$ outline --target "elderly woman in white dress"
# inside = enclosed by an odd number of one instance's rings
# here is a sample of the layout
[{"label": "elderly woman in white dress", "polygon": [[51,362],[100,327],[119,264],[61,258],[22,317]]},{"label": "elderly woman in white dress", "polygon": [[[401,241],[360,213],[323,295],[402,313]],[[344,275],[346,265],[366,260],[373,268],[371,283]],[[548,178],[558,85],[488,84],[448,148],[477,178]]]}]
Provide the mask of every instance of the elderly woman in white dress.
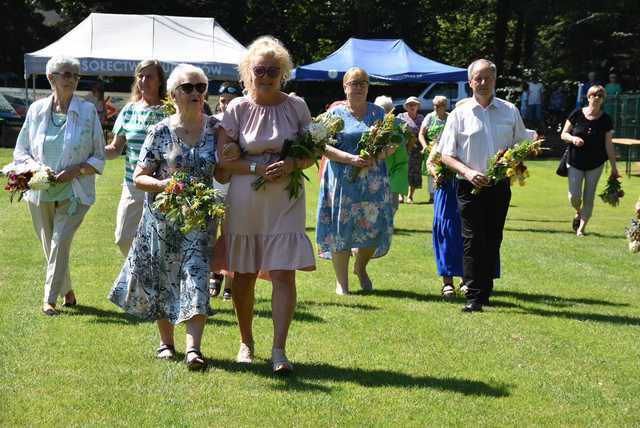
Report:
[{"label": "elderly woman in white dress", "polygon": [[44,294],[43,313],[50,316],[59,315],[56,306],[58,298],[64,296],[64,306],[76,305],[76,298],[70,278],[69,259],[71,243],[87,212],[96,199],[94,174],[102,172],[105,163],[104,140],[99,118],[94,105],[74,95],[79,80],[80,66],[78,59],[66,56],[54,56],[46,64],[46,74],[52,89],[52,95],[34,102],[29,109],[14,150],[14,163],[32,169],[37,169],[44,165],[54,171],[56,183],[45,190],[31,190],[27,192],[26,199],[36,233],[42,245],[47,263]]}]

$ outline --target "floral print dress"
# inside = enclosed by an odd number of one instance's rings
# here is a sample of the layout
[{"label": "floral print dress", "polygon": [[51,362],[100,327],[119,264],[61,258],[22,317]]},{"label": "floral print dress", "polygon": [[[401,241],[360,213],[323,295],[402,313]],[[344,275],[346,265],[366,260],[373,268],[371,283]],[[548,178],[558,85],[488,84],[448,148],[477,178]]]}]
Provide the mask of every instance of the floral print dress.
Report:
[{"label": "floral print dress", "polygon": [[[319,199],[316,237],[320,258],[330,259],[332,252],[349,251],[356,248],[376,248],[374,258],[383,256],[389,251],[393,229],[393,209],[385,161],[378,161],[353,181],[349,179],[353,166],[329,160],[322,176]],[[342,105],[330,111],[344,119],[344,130],[338,134],[336,148],[356,155],[358,142],[361,136],[375,121],[383,119],[385,110],[369,102],[367,113],[362,121],[358,120]]]},{"label": "floral print dress", "polygon": [[[146,320],[166,319],[173,324],[178,324],[195,316],[208,314],[209,300],[208,288],[209,256],[208,247],[210,236],[206,227],[196,228],[185,235],[173,224],[167,221],[161,213],[152,207],[156,193],[147,193],[137,234],[123,267],[109,295],[109,299],[128,313]],[[182,142],[170,128],[168,118],[158,123],[148,135],[141,150],[138,165],[154,171],[153,177],[161,180],[170,177],[173,171],[180,168],[188,170],[190,174],[211,181],[215,166],[216,133],[219,121],[209,116],[200,140],[192,147]]]}]

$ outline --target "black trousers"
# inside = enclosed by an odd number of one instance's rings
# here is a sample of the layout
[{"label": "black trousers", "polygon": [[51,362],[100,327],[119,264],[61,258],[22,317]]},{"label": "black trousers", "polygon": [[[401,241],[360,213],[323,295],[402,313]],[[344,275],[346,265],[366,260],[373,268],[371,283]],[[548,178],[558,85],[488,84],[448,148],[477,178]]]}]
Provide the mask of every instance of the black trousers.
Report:
[{"label": "black trousers", "polygon": [[511,197],[511,189],[508,181],[501,182],[491,187],[484,187],[477,196],[472,194],[473,185],[465,180],[458,180],[457,200],[461,218],[461,228],[464,246],[463,265],[464,282],[468,289],[467,298],[470,303],[487,304],[493,288],[493,281],[496,271],[503,234],[503,230]]}]

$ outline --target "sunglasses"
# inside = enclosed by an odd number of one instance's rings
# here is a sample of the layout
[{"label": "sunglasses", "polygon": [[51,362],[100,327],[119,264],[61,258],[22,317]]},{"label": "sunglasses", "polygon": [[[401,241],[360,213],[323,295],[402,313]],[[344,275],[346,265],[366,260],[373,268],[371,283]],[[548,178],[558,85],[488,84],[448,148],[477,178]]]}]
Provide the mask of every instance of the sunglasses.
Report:
[{"label": "sunglasses", "polygon": [[255,77],[263,78],[266,75],[271,78],[277,78],[280,74],[280,67],[270,66],[272,67],[259,66],[255,66],[252,70]]},{"label": "sunglasses", "polygon": [[178,86],[185,94],[190,94],[193,92],[194,88],[198,93],[203,94],[207,89],[207,84],[205,83],[199,83],[195,84],[189,83],[185,83]]},{"label": "sunglasses", "polygon": [[68,80],[71,79],[77,80],[80,77],[79,74],[70,72],[62,72],[64,73],[58,72],[53,72],[52,75],[58,76]]},{"label": "sunglasses", "polygon": [[221,94],[219,95],[226,93],[234,95],[240,93],[240,91],[238,88],[231,86],[230,86],[219,87],[218,94]]},{"label": "sunglasses", "polygon": [[604,95],[599,93],[592,93],[594,94],[590,94],[589,97],[600,98],[604,98]]}]

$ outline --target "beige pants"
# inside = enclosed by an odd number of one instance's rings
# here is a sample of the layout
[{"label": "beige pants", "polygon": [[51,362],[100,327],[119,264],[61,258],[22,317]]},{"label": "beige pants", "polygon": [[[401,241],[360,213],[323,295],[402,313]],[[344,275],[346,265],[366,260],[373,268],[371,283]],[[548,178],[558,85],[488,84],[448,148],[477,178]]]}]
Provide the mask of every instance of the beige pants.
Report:
[{"label": "beige pants", "polygon": [[78,204],[76,211],[73,215],[68,215],[69,200],[61,202],[42,202],[38,205],[27,203],[32,219],[33,226],[40,241],[47,261],[47,269],[44,294],[44,302],[54,305],[58,297],[63,296],[72,290],[69,268],[70,247],[75,233],[81,224],[90,207],[88,205]]},{"label": "beige pants", "polygon": [[125,184],[122,189],[121,196],[117,211],[116,227],[115,232],[115,242],[118,246],[122,254],[126,257],[136,235],[138,225],[142,215],[145,192],[136,188],[134,184]]}]

